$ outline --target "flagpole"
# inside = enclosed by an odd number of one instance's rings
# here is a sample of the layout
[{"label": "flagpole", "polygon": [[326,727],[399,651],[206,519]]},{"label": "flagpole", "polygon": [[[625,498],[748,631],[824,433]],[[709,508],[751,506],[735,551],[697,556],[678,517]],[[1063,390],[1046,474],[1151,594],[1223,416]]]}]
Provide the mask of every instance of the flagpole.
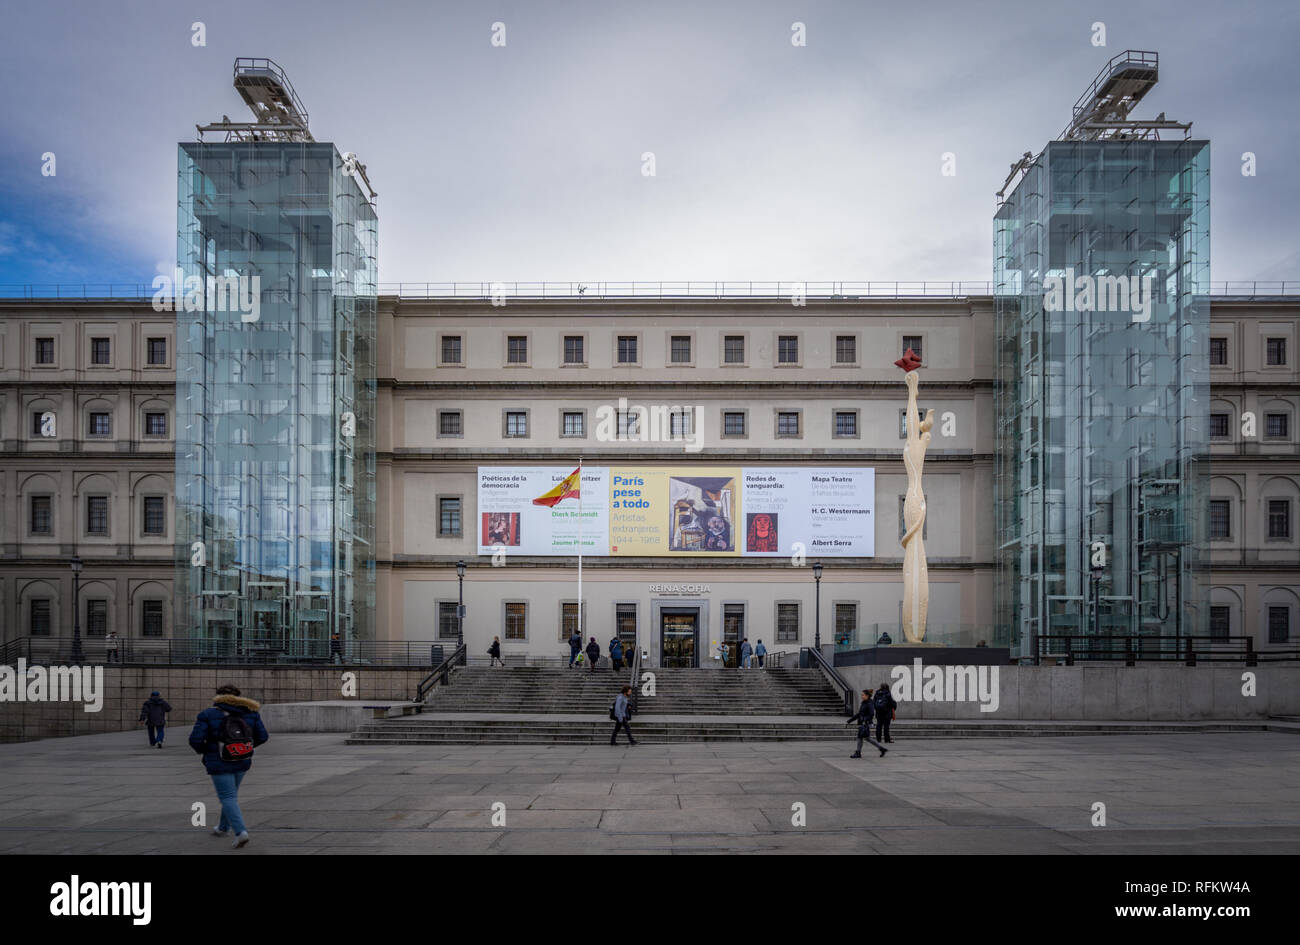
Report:
[{"label": "flagpole", "polygon": [[585,625],[583,619],[582,574],[583,529],[582,510],[582,459],[580,455],[578,467],[578,494],[579,502],[578,506],[579,512],[578,535],[578,601],[577,605],[578,617],[578,633],[585,638]]}]

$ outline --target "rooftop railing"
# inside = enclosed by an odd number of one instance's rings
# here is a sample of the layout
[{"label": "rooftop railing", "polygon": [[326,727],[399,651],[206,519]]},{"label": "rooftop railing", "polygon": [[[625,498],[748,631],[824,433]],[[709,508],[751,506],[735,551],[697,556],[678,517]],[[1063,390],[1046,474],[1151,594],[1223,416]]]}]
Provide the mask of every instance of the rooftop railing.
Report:
[{"label": "rooftop railing", "polygon": [[[568,299],[788,299],[800,295],[808,299],[937,298],[991,297],[995,283],[974,281],[903,281],[813,282],[774,281],[594,282],[402,282],[378,284],[379,295],[415,300]],[[0,301],[41,300],[98,301],[103,300],[150,302],[156,290],[148,283],[64,283],[60,284],[0,284]],[[1279,281],[1227,281],[1210,283],[1209,294],[1212,298],[1255,299],[1300,297],[1300,280]]]}]

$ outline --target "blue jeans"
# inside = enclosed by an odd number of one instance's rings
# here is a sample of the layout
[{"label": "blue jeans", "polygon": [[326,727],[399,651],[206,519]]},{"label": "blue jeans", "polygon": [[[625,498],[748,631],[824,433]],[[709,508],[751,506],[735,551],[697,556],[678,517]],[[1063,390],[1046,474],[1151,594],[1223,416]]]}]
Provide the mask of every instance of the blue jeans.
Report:
[{"label": "blue jeans", "polygon": [[164,738],[165,727],[161,725],[157,726],[150,723],[146,725],[149,737],[149,743],[151,747],[156,743],[162,743]]},{"label": "blue jeans", "polygon": [[220,802],[222,811],[218,829],[224,831],[229,829],[238,834],[246,832],[246,828],[238,802],[237,795],[239,786],[247,772],[216,774],[210,775]]}]

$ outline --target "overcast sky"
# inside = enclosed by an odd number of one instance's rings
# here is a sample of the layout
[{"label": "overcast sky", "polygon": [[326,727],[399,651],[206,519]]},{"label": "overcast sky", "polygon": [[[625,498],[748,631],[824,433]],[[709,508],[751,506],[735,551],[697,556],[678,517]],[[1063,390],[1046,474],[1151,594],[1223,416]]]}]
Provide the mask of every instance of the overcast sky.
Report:
[{"label": "overcast sky", "polygon": [[[195,139],[194,124],[247,114],[230,81],[235,56],[272,57],[286,70],[309,111],[313,134],[359,156],[379,194],[380,281],[605,280],[988,280],[994,198],[1012,161],[1060,133],[1076,98],[1109,57],[1127,48],[1159,50],[1162,80],[1137,113],[1193,122],[1193,135],[1212,139],[1212,279],[1300,279],[1297,89],[1300,84],[1300,6],[1292,2],[869,2],[865,0],[573,0],[372,2],[113,0],[8,3],[0,43],[0,283],[146,282],[175,261],[176,141]],[[1241,154],[1256,154],[1258,176],[1241,175]],[[794,22],[806,24],[806,47],[791,44]],[[45,152],[56,154],[57,175],[41,176]],[[955,154],[957,175],[941,175],[943,153]],[[642,175],[642,153],[654,153],[656,176]],[[206,27],[206,47],[191,44],[196,20]],[[497,21],[505,23],[505,47],[490,44]],[[1105,23],[1106,47],[1092,45],[1096,22]]]}]

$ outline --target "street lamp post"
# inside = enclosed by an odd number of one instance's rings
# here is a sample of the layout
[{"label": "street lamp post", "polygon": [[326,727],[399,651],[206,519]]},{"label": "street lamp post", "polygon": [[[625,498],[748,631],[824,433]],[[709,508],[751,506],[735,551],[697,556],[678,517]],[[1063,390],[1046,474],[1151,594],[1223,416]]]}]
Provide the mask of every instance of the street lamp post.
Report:
[{"label": "street lamp post", "polygon": [[457,613],[458,619],[458,649],[464,645],[463,631],[465,610],[463,592],[463,584],[466,571],[466,564],[464,560],[458,560],[456,567],[458,578],[459,596],[458,609]]},{"label": "street lamp post", "polygon": [[813,571],[816,584],[815,605],[815,647],[819,654],[821,645],[820,636],[820,581],[822,576],[823,566],[819,561],[813,565]]},{"label": "street lamp post", "polygon": [[84,658],[80,632],[79,611],[79,576],[82,570],[82,560],[75,555],[71,560],[70,564],[73,575],[74,587],[74,618],[72,660],[73,664],[80,664]]}]

